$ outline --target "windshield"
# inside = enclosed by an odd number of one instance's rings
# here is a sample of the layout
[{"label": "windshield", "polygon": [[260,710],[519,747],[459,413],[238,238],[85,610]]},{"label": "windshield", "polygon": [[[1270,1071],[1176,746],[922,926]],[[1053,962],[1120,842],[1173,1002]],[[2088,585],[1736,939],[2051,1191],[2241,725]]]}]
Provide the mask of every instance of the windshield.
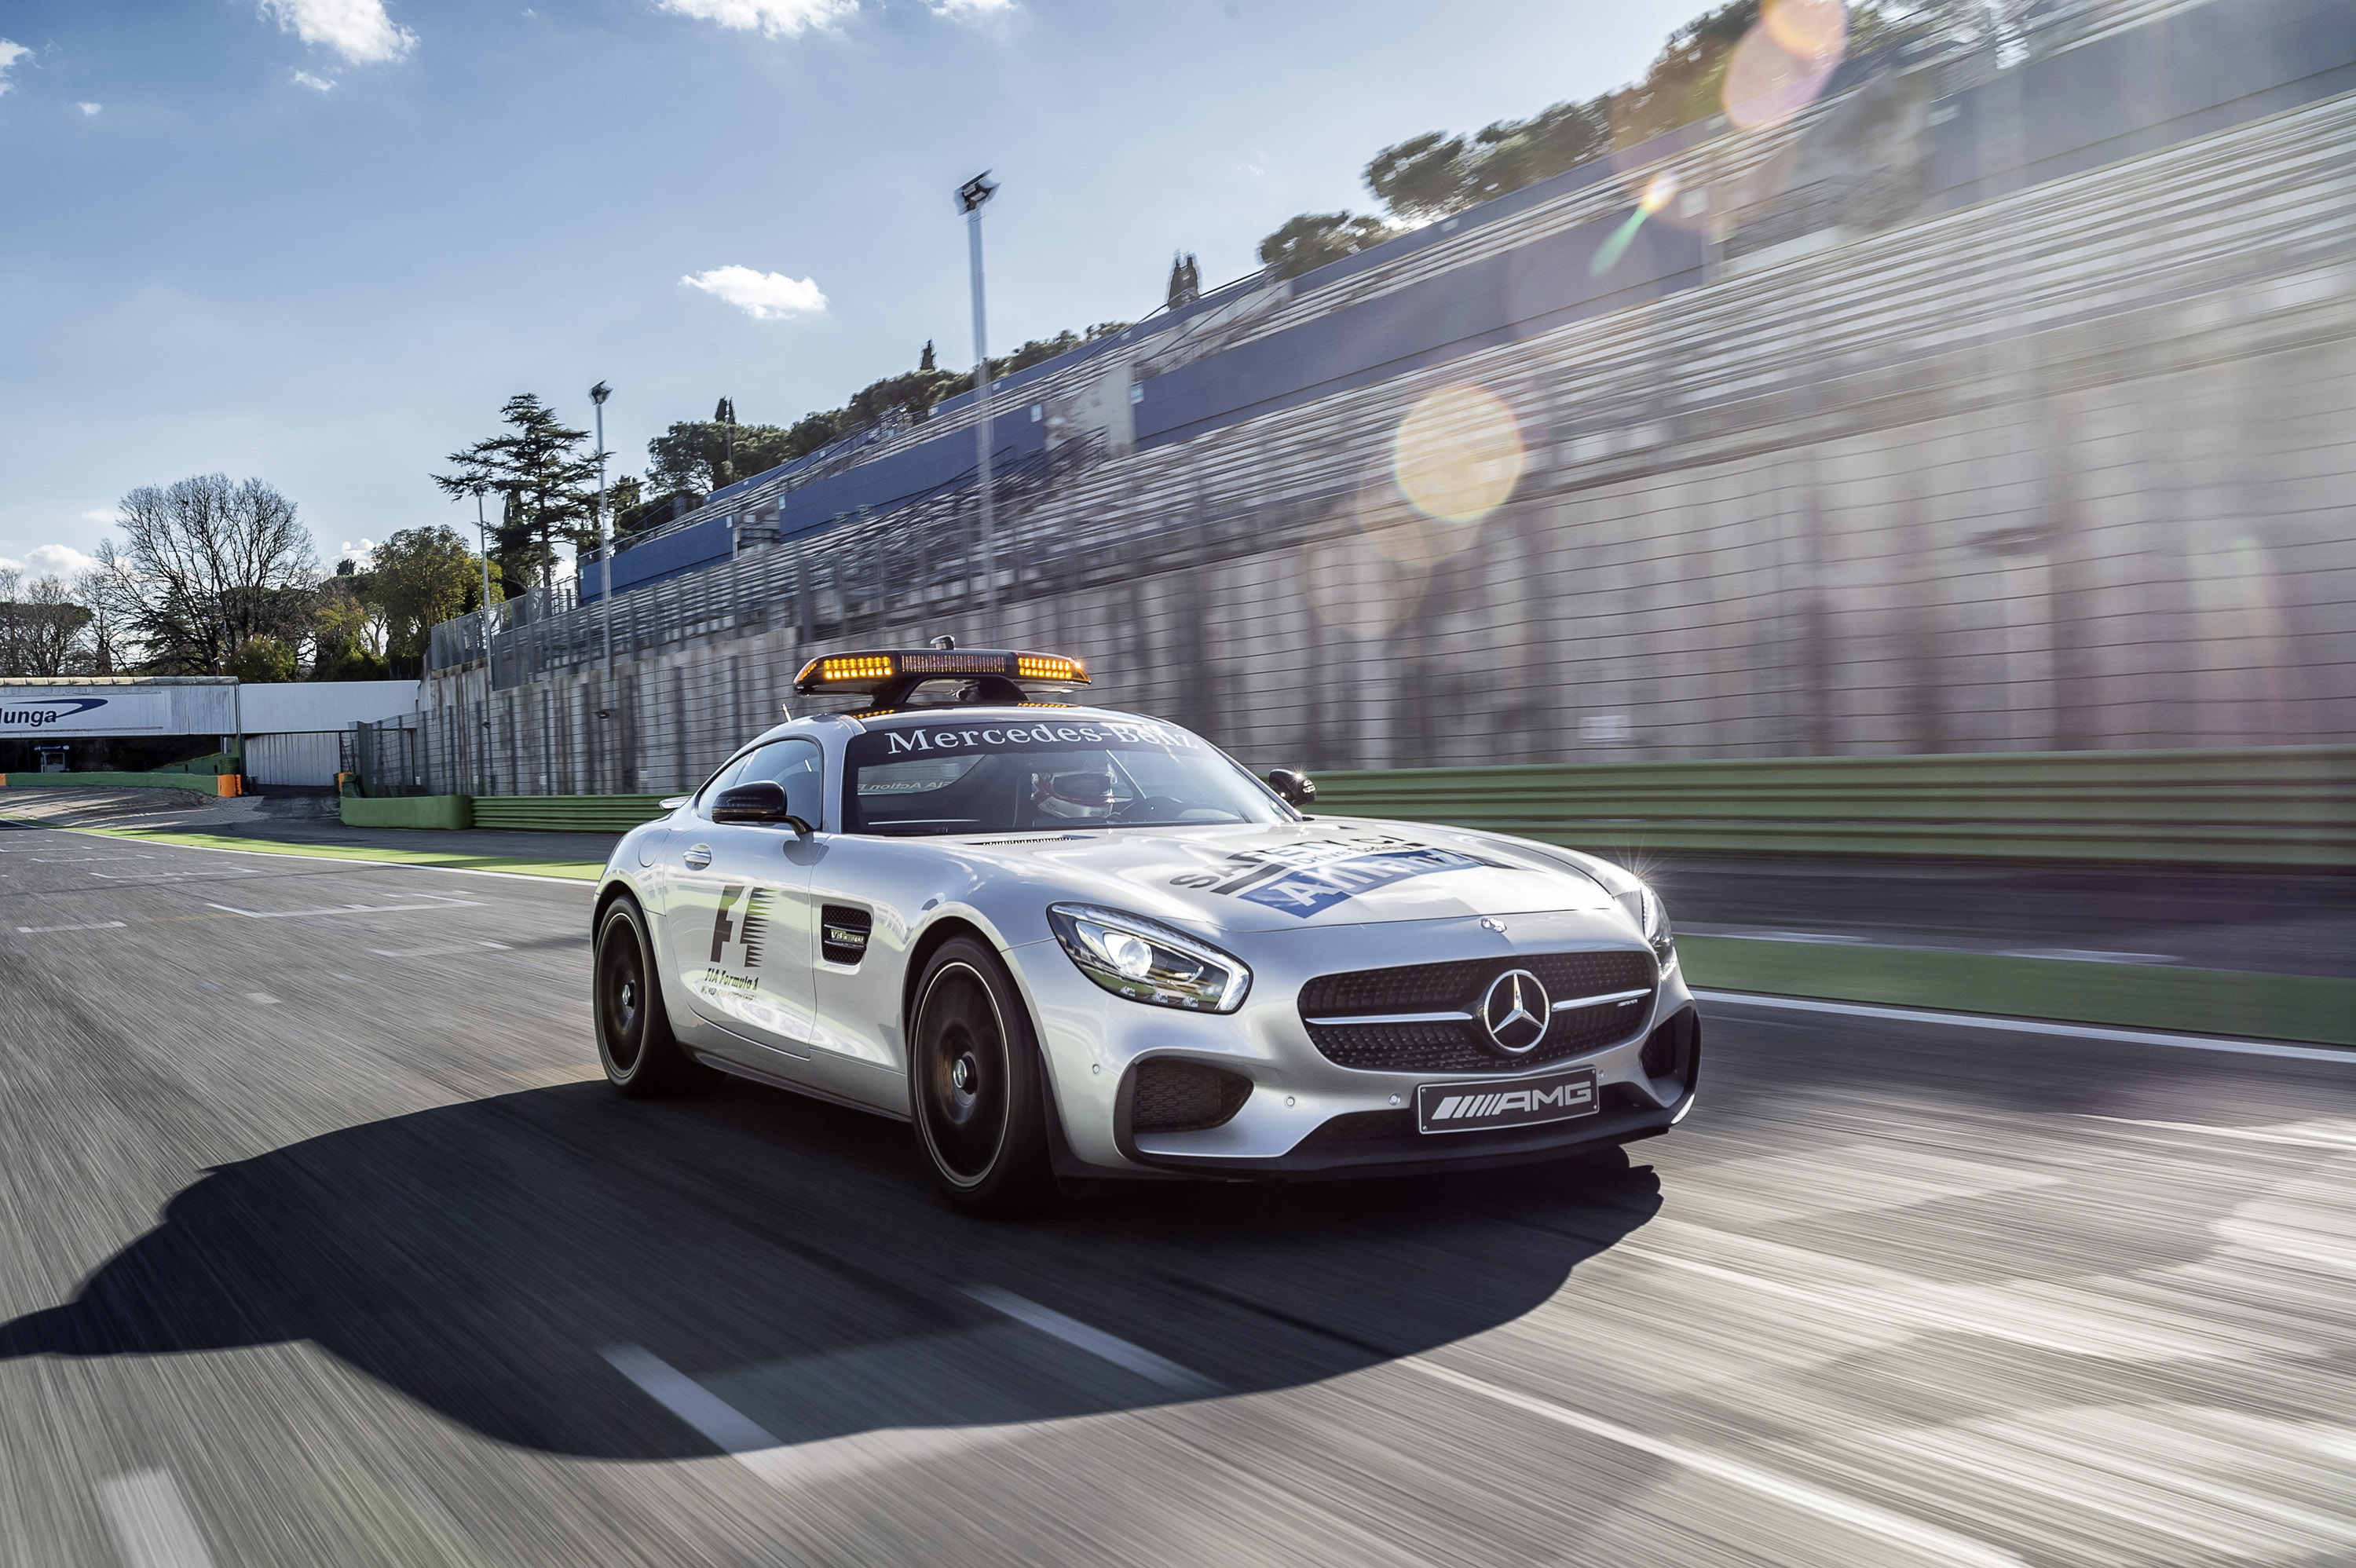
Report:
[{"label": "windshield", "polygon": [[1186,731],[1144,720],[1027,720],[1012,724],[946,719],[895,724],[854,738],[847,748],[845,828],[851,833],[919,835],[1020,832],[1044,828],[1194,826],[1292,820],[1292,813],[1226,755]]}]

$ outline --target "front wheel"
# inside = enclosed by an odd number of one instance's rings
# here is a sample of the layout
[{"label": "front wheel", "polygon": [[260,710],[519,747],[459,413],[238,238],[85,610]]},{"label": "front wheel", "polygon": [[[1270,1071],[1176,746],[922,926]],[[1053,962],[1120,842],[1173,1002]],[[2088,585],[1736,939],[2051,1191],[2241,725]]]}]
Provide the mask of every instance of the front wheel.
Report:
[{"label": "front wheel", "polygon": [[1055,1190],[1048,1150],[1044,1067],[1026,1010],[1001,959],[983,943],[961,936],[945,943],[931,957],[916,987],[909,1038],[912,1105],[919,1145],[939,1188],[952,1203],[971,1212],[1007,1213],[1038,1206]]},{"label": "front wheel", "polygon": [[712,1080],[713,1072],[692,1060],[676,1040],[665,1012],[645,917],[635,900],[626,895],[616,899],[598,923],[593,962],[593,1013],[600,1059],[609,1082],[626,1095],[648,1096],[701,1086]]}]

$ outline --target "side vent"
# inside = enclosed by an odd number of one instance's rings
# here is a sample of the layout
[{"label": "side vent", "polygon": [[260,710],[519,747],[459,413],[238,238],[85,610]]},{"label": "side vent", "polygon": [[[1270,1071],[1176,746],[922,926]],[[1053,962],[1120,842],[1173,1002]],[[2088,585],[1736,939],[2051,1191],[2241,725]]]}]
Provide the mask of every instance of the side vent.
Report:
[{"label": "side vent", "polygon": [[1235,1115],[1252,1093],[1252,1082],[1243,1075],[1182,1060],[1157,1057],[1141,1063],[1134,1072],[1130,1124],[1133,1134],[1200,1130],[1222,1125]]},{"label": "side vent", "polygon": [[847,965],[855,965],[861,962],[868,946],[873,926],[873,912],[850,906],[828,904],[822,906],[820,933],[822,956],[829,962]]}]

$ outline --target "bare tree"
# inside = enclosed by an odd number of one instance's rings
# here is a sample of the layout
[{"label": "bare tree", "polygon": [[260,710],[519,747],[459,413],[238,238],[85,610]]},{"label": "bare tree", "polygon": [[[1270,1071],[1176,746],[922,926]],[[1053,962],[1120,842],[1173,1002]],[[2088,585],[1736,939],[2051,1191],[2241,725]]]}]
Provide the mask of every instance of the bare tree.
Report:
[{"label": "bare tree", "polygon": [[120,552],[102,548],[100,559],[110,578],[101,591],[112,596],[120,613],[115,635],[128,634],[142,645],[145,666],[160,673],[214,673],[238,649],[258,637],[273,637],[291,647],[308,639],[316,573],[316,546],[297,521],[295,505],[259,478],[233,483],[223,474],[193,476],[163,488],[145,485],[123,497],[118,521],[126,538]]},{"label": "bare tree", "polygon": [[132,618],[124,607],[139,602],[123,581],[125,570],[118,560],[112,541],[104,541],[99,547],[96,565],[82,571],[72,583],[72,600],[88,612],[89,673],[99,676],[115,676],[129,660],[131,649],[127,645],[127,628]]},{"label": "bare tree", "polygon": [[54,575],[27,583],[20,570],[0,569],[0,675],[51,677],[83,673],[89,663],[89,644],[84,633],[91,613],[74,602],[70,591]]}]

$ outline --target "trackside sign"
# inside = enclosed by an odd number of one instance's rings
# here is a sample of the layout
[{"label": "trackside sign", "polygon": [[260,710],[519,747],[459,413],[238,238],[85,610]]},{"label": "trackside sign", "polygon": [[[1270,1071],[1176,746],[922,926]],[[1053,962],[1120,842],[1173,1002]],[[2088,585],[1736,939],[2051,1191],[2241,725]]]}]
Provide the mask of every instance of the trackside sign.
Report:
[{"label": "trackside sign", "polygon": [[[199,728],[187,723],[175,711],[179,690],[132,688],[67,689],[0,685],[0,737],[109,736],[213,732],[212,713],[185,716],[206,720]],[[207,698],[228,696],[225,688],[194,688]],[[194,706],[229,708],[227,701],[206,701]]]}]

